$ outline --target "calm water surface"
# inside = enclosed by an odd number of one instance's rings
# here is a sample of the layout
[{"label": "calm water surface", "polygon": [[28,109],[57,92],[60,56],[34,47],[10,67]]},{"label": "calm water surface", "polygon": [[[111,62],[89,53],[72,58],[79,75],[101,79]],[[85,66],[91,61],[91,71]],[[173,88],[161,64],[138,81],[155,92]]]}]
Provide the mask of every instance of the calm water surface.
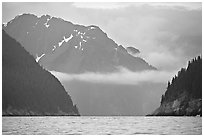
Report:
[{"label": "calm water surface", "polygon": [[53,135],[58,134],[70,134],[97,135],[101,134],[105,135],[112,134],[117,135],[121,134],[125,135],[132,134],[195,134],[202,134],[202,117],[123,117],[125,116],[119,117],[89,117],[83,116],[81,117],[2,117],[2,134],[30,134],[28,135],[35,134],[42,134],[40,135],[49,134]]}]

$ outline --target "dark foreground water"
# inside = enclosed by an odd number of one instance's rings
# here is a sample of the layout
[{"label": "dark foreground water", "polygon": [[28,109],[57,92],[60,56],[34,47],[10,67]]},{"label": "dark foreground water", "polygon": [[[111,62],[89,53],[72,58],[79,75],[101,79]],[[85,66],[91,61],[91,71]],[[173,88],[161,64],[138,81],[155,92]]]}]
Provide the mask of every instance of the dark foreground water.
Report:
[{"label": "dark foreground water", "polygon": [[69,134],[96,135],[101,134],[105,135],[110,134],[118,135],[121,134],[125,135],[132,134],[195,134],[202,134],[202,117],[123,117],[125,116],[117,117],[89,117],[84,116],[80,117],[2,117],[2,134],[43,134],[41,135],[48,134],[52,135],[57,134]]}]

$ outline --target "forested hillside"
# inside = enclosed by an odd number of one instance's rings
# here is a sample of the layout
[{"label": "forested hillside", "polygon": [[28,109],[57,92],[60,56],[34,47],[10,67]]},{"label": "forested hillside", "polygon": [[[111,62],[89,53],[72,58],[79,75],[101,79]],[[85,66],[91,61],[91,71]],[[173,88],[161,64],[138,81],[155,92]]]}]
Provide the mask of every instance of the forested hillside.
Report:
[{"label": "forested hillside", "polygon": [[157,116],[164,115],[172,115],[170,116],[179,115],[184,115],[191,116],[202,115],[202,60],[200,56],[199,56],[188,62],[188,66],[187,69],[183,68],[178,72],[177,76],[173,77],[172,81],[168,83],[167,89],[164,95],[162,95],[160,107],[154,111],[151,115],[159,115]]},{"label": "forested hillside", "polygon": [[74,106],[70,96],[67,93],[64,88],[58,80],[58,79],[54,77],[51,73],[42,68],[28,52],[15,40],[9,36],[3,31],[2,34],[2,94],[2,114],[5,115],[79,115],[76,106]]},{"label": "forested hillside", "polygon": [[174,100],[179,97],[182,93],[186,92],[187,93],[189,97],[197,99],[200,98],[202,98],[202,60],[200,56],[198,56],[198,57],[188,62],[188,66],[187,69],[183,68],[179,71],[177,76],[173,77],[172,81],[168,83],[167,92],[166,90],[165,95],[162,96],[162,100],[161,103],[163,103],[165,101],[170,101]]}]

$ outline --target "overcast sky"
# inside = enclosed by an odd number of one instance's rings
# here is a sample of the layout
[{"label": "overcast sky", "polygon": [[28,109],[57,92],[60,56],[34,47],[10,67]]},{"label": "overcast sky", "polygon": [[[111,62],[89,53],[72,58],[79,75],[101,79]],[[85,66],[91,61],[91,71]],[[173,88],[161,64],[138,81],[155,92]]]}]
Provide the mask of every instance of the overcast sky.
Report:
[{"label": "overcast sky", "polygon": [[9,21],[19,14],[26,13],[32,13],[38,16],[45,14],[62,18],[75,24],[90,25],[97,25],[112,39],[119,45],[137,47],[141,52],[141,57],[145,59],[148,63],[156,67],[161,70],[170,70],[168,71],[178,70],[182,67],[186,67],[186,62],[192,58],[202,54],[202,7],[201,3],[123,3],[58,3],[24,3],[2,3],[2,20],[4,23]]}]

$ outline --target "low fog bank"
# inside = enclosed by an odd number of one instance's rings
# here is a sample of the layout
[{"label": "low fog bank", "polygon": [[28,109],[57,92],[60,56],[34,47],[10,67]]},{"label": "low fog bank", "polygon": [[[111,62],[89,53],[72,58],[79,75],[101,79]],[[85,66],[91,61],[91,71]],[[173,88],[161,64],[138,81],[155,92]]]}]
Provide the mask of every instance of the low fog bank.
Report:
[{"label": "low fog bank", "polygon": [[93,83],[82,81],[72,80],[74,81],[62,81],[62,83],[69,94],[70,94],[73,101],[77,106],[81,115],[89,115],[96,116],[100,115],[104,116],[117,115],[127,116],[144,115],[148,114],[155,110],[160,105],[161,95],[164,94],[167,84],[159,83],[153,83],[145,82],[138,85],[113,84],[97,83]]},{"label": "low fog bank", "polygon": [[51,73],[57,77],[60,81],[70,81],[75,80],[88,82],[92,83],[96,83],[115,84],[136,85],[143,82],[158,83],[167,83],[168,80],[172,80],[170,79],[177,73],[173,71],[165,71],[151,70],[139,72],[133,72],[128,70],[124,68],[120,68],[119,71],[111,73],[103,73],[95,72],[97,73],[92,72],[88,72],[80,74],[69,74],[55,71],[51,71]]}]

